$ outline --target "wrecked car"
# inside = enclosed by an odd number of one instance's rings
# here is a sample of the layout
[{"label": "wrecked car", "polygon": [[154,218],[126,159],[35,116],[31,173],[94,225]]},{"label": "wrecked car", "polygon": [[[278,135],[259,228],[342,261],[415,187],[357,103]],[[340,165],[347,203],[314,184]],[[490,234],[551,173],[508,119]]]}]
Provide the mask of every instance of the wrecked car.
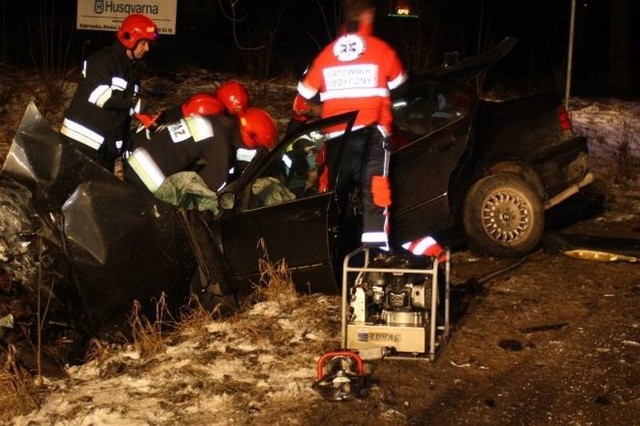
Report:
[{"label": "wrecked car", "polygon": [[81,353],[89,338],[104,330],[114,330],[124,323],[135,299],[145,308],[142,313],[152,317],[161,296],[176,305],[184,305],[189,294],[189,287],[196,265],[179,213],[175,208],[119,179],[61,140],[59,135],[42,117],[32,102],[25,112],[0,175],[0,207],[4,211],[0,227],[0,244],[2,248],[0,308],[0,316],[12,315],[12,323],[1,330],[9,334],[21,332],[33,336],[39,322],[47,325],[42,329],[55,336],[54,341],[71,329],[76,337],[68,337],[78,346],[77,353]]},{"label": "wrecked car", "polygon": [[[122,323],[136,299],[152,314],[161,292],[173,306],[182,306],[192,292],[208,307],[222,301],[232,305],[251,291],[260,276],[260,260],[266,255],[273,260],[284,259],[299,292],[339,293],[343,258],[359,246],[359,185],[340,179],[340,161],[350,138],[371,128],[352,130],[357,111],[319,120],[290,131],[272,151],[259,150],[245,169],[217,194],[218,210],[204,211],[179,209],[110,174],[65,143],[40,115],[34,105],[29,105],[1,172],[3,187],[20,193],[31,220],[16,224],[20,250],[27,246],[39,266],[25,279],[32,301],[38,288],[50,303],[49,322],[91,336]],[[485,54],[411,78],[393,98],[396,131],[392,142],[391,175],[394,198],[391,215],[393,246],[427,235],[438,236],[444,244],[449,230],[463,229],[473,249],[499,256],[519,256],[535,250],[543,235],[545,210],[565,200],[591,181],[586,140],[573,134],[569,117],[556,95],[542,94],[504,102],[482,101],[466,82],[506,54],[516,41],[509,38]]]},{"label": "wrecked car", "polygon": [[[503,102],[482,101],[466,82],[506,54],[513,46],[516,40],[507,39],[485,54],[421,76],[413,76],[393,98],[395,124],[390,165],[393,199],[391,218],[392,246],[399,247],[404,243],[430,234],[445,244],[452,230],[462,229],[472,249],[497,256],[514,257],[530,253],[539,246],[545,226],[545,212],[591,183],[593,177],[588,168],[587,140],[574,135],[569,117],[557,94],[546,93]],[[291,132],[270,152],[260,152],[244,174],[220,193],[222,213],[211,225],[214,242],[225,262],[218,276],[240,289],[257,276],[258,251],[252,250],[263,239],[272,259],[285,259],[300,290],[334,292],[339,290],[343,258],[358,246],[358,185],[341,182],[339,170],[342,151],[354,133],[371,131],[367,128],[351,131],[354,115],[346,114],[315,122]],[[303,193],[294,199],[265,203],[256,196],[255,189],[261,179],[271,178],[301,142],[310,140],[320,151],[329,171],[328,186],[321,191]],[[340,136],[328,139],[323,137],[336,129],[345,130]],[[292,177],[277,175],[284,185]]]}]

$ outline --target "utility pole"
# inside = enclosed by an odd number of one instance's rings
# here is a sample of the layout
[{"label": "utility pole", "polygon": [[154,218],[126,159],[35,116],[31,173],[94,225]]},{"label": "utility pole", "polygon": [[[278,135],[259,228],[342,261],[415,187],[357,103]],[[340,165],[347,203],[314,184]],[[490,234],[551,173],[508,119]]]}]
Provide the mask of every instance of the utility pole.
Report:
[{"label": "utility pole", "polygon": [[569,111],[569,100],[571,89],[572,67],[573,50],[574,38],[575,20],[576,6],[576,0],[571,0],[571,14],[570,18],[569,41],[568,49],[567,70],[566,78],[565,95],[565,108]]}]

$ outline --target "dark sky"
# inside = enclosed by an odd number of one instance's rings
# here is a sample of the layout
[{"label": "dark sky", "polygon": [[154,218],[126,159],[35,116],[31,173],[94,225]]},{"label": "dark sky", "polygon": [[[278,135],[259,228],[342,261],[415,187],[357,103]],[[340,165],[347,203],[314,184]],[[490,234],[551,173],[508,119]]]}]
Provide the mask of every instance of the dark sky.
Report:
[{"label": "dark sky", "polygon": [[[519,42],[511,53],[490,71],[494,74],[508,74],[513,79],[519,79],[522,84],[535,85],[549,79],[551,83],[564,80],[569,46],[569,29],[571,13],[571,0],[452,0],[443,2],[447,11],[447,28],[452,32],[464,33],[469,41],[477,43],[480,36],[486,42],[494,43],[508,35],[517,38]],[[630,61],[634,76],[638,74],[638,52],[640,48],[640,28],[637,24],[640,17],[640,2],[633,0],[577,0],[576,5],[573,62],[574,87],[580,93],[591,95],[608,95],[612,31],[611,24],[618,29],[628,25],[630,46],[624,54]],[[628,13],[611,23],[610,16],[611,3],[628,4]],[[628,94],[637,96],[640,91],[639,82],[637,78]],[[457,38],[452,34],[450,40]]]},{"label": "dark sky", "polygon": [[[556,85],[564,79],[567,57],[571,0],[404,0],[413,4],[420,15],[419,19],[388,18],[386,13],[395,0],[380,0],[378,6],[376,32],[396,47],[409,68],[416,70],[428,68],[441,62],[445,51],[457,50],[464,57],[495,44],[508,35],[520,40],[511,53],[491,69],[488,78],[534,89],[543,85]],[[177,36],[163,36],[149,58],[149,64],[169,70],[187,66],[205,66],[223,71],[248,72],[258,77],[300,72],[335,32],[337,0],[237,0],[237,15],[242,18],[236,26],[236,34],[243,47],[252,47],[268,44],[269,48],[255,50],[238,48],[233,38],[231,22],[221,14],[216,1],[208,1],[210,14],[190,13],[187,4],[198,0],[178,0]],[[79,63],[82,55],[107,43],[113,38],[112,34],[93,31],[72,31],[75,24],[75,0],[0,0],[0,32],[0,62],[20,66],[41,66],[43,60],[64,62],[66,67]],[[605,95],[608,88],[610,65],[610,2],[628,2],[631,43],[628,54],[633,67],[633,75],[637,75],[639,66],[636,52],[640,48],[638,19],[640,2],[633,0],[578,0],[577,5],[574,53],[574,84],[577,89],[587,95]],[[48,29],[54,40],[43,41],[43,28]],[[640,82],[634,81],[633,93],[640,92]],[[229,0],[221,0],[221,4],[229,4]]]},{"label": "dark sky", "polygon": [[[446,51],[459,51],[461,56],[468,56],[498,43],[506,36],[517,37],[518,43],[511,53],[489,71],[488,78],[504,81],[523,90],[535,91],[542,86],[556,88],[565,82],[568,57],[572,0],[409,0],[420,14],[420,20],[389,18],[385,13],[394,0],[378,1],[377,33],[393,43],[404,55],[407,65],[422,69],[440,63]],[[633,75],[639,75],[640,29],[640,2],[636,0],[577,0],[576,5],[573,53],[573,88],[584,95],[607,95],[611,93],[609,86],[610,78],[611,33],[610,12],[612,2],[628,4],[628,14],[613,22],[615,26],[628,25],[630,45],[626,55],[630,60]],[[313,0],[297,0],[300,16],[307,16],[298,19],[292,39],[311,31],[321,20]],[[627,95],[640,95],[640,79],[635,78]],[[308,42],[301,56],[313,57],[313,47]],[[419,50],[428,50],[428,57],[416,59]]]}]

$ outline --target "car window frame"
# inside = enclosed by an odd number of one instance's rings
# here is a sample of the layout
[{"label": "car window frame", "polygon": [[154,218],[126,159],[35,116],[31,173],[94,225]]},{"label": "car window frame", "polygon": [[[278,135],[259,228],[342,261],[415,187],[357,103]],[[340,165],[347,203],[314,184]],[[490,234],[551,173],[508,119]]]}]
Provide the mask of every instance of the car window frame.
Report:
[{"label": "car window frame", "polygon": [[[292,145],[295,141],[306,135],[316,132],[322,133],[322,129],[329,129],[337,127],[343,128],[344,132],[341,135],[331,138],[324,139],[323,144],[330,142],[340,147],[336,158],[341,158],[343,146],[339,139],[348,138],[353,128],[358,111],[352,111],[342,114],[314,121],[302,127],[296,129],[286,134],[281,141],[270,152],[264,151],[259,153],[235,183],[236,195],[240,200],[239,207],[241,211],[249,211],[269,207],[269,205],[254,207],[250,205],[252,195],[251,192],[253,183],[277,161],[281,161],[288,147]],[[331,175],[329,178],[329,182],[336,182],[335,176],[338,171],[338,167],[334,167],[330,168]],[[297,198],[295,199],[283,202],[293,202],[307,197]],[[325,193],[331,193],[335,191],[335,188],[331,188]],[[315,195],[322,195],[323,193]]]},{"label": "car window frame", "polygon": [[[403,145],[418,140],[452,125],[468,116],[473,108],[474,98],[466,86],[437,79],[414,78],[405,89],[395,95],[391,103],[394,115],[394,138],[404,140]],[[428,94],[424,114],[422,118],[424,129],[417,133],[411,130],[411,126],[404,125],[405,117],[400,112],[400,108],[409,108],[410,104],[421,96],[415,93],[421,88],[425,88],[419,92]],[[450,117],[443,116],[439,117],[433,114],[443,113],[448,101],[443,105],[439,105],[438,96],[444,93],[449,95],[443,100],[447,101],[453,93],[463,95],[465,102],[456,110],[452,110]]]}]

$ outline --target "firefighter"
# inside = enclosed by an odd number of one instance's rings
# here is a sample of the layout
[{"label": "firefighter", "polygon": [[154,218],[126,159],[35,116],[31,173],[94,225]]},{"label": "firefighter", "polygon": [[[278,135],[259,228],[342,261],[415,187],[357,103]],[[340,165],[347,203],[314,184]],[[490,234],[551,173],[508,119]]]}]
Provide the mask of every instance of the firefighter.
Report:
[{"label": "firefighter", "polygon": [[[229,116],[220,113],[219,104],[213,95],[198,94],[196,103],[193,97],[182,106],[183,117],[177,121],[163,124],[153,131],[141,127],[130,136],[133,150],[125,162],[125,179],[154,193],[169,175],[184,171],[195,171],[201,176],[205,184],[213,191],[219,191],[226,183],[237,158],[239,152],[254,151],[260,147],[269,149],[273,147],[277,134],[275,121],[265,110],[250,107],[236,115]],[[207,95],[210,99],[205,103]],[[248,157],[241,158],[250,161]]]},{"label": "firefighter", "polygon": [[[353,130],[366,126],[377,125],[377,131],[364,133],[351,139],[338,175],[348,174],[360,182],[362,190],[363,220],[362,245],[388,249],[388,216],[391,203],[391,192],[388,178],[389,162],[388,139],[392,129],[392,119],[390,91],[401,85],[408,78],[397,53],[385,42],[371,34],[375,15],[375,2],[371,0],[344,0],[345,21],[337,38],[320,52],[297,86],[298,94],[311,102],[318,94],[321,105],[321,117],[327,117],[355,110],[359,110]],[[343,176],[339,181],[346,182]]]},{"label": "firefighter", "polygon": [[94,53],[84,61],[81,80],[65,114],[60,133],[78,149],[107,169],[113,171],[114,161],[126,149],[127,137],[130,130],[131,118],[137,103],[139,106],[139,93],[140,77],[139,62],[149,50],[151,42],[158,38],[158,30],[156,24],[149,17],[139,14],[133,14],[125,18],[116,34],[116,39],[113,44]]}]

